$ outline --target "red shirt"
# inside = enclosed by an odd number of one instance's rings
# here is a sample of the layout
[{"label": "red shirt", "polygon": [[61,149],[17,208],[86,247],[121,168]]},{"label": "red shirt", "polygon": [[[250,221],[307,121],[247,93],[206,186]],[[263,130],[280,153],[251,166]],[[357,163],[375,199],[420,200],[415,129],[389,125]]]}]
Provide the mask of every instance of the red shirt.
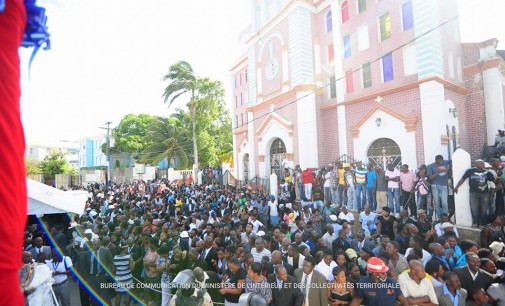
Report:
[{"label": "red shirt", "polygon": [[310,168],[305,170],[302,173],[302,179],[304,184],[312,184],[314,183],[314,179],[312,173],[312,169]]}]

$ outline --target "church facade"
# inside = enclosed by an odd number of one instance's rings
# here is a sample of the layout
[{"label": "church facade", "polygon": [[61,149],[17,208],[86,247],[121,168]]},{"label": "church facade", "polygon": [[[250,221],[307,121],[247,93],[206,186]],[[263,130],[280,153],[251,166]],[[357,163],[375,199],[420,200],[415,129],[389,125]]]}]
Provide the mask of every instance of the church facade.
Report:
[{"label": "church facade", "polygon": [[279,0],[251,0],[251,24],[243,33],[240,40],[246,50],[230,70],[234,84],[233,119],[234,171],[238,179],[245,180],[255,177],[266,177],[275,172],[281,175],[283,168],[292,168],[298,164],[303,168],[316,168],[336,160],[344,154],[377,166],[408,164],[411,169],[433,162],[436,155],[440,154],[449,159],[453,151],[460,146],[476,158],[484,145],[493,144],[496,131],[504,128],[504,60],[496,50],[497,41],[493,39],[476,44],[462,44],[460,40],[456,0],[439,1],[435,0],[386,1],[366,0],[301,1]]}]

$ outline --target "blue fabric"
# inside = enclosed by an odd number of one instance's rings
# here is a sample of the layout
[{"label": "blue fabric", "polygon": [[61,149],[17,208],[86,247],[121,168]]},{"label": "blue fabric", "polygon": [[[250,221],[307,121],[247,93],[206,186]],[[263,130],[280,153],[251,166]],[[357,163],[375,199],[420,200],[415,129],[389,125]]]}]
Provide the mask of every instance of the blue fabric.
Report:
[{"label": "blue fabric", "polygon": [[392,53],[388,53],[382,58],[383,70],[383,81],[386,82],[392,80],[393,80],[394,76],[393,64]]},{"label": "blue fabric", "polygon": [[[442,172],[434,179],[431,182],[432,185],[442,185],[447,186],[448,182],[448,175],[447,171],[443,171],[445,172]],[[439,164],[433,163],[427,166],[427,176],[431,176],[438,171]],[[442,164],[443,166],[448,167],[452,162],[450,161],[444,160]]]},{"label": "blue fabric", "polygon": [[27,16],[27,23],[21,46],[26,48],[35,47],[31,55],[28,68],[29,72],[34,58],[40,48],[45,44],[44,50],[50,50],[50,45],[49,34],[46,23],[47,23],[47,17],[45,14],[45,9],[36,5],[36,0],[25,0],[25,4]]},{"label": "blue fabric", "polygon": [[399,213],[400,211],[400,197],[399,188],[388,188],[387,197],[388,195],[388,205],[391,210],[391,213]]},{"label": "blue fabric", "polygon": [[456,294],[457,295],[453,296],[448,289],[446,284],[443,284],[443,294],[449,296],[454,306],[459,306],[459,299],[460,291],[458,290],[456,290]]},{"label": "blue fabric", "polygon": [[358,209],[359,212],[363,211],[366,203],[366,195],[367,197],[366,186],[363,184],[357,184],[356,187],[356,201]]},{"label": "blue fabric", "polygon": [[[452,270],[453,267],[454,268],[457,263],[458,259],[463,256],[463,253],[461,249],[457,244],[454,249],[454,252],[452,256],[449,260],[449,264]],[[446,254],[450,251],[450,247],[446,249]],[[466,260],[465,263],[466,265]]]},{"label": "blue fabric", "polygon": [[402,295],[401,289],[399,284],[392,279],[388,277],[385,282],[381,283],[379,287],[372,283],[371,278],[368,276],[361,279],[359,283],[355,285],[355,293],[357,297],[363,300],[362,304],[366,305],[375,306],[388,306],[395,305],[396,300],[398,296]]},{"label": "blue fabric", "polygon": [[5,0],[0,0],[0,13],[2,13],[4,11],[5,7]]},{"label": "blue fabric", "polygon": [[366,173],[367,182],[367,186],[368,188],[372,188],[375,187],[375,182],[377,177],[377,173],[375,171],[371,170]]},{"label": "blue fabric", "polygon": [[402,12],[403,30],[405,31],[413,27],[414,26],[412,1],[408,1],[402,5]]},{"label": "blue fabric", "polygon": [[448,263],[444,257],[440,257],[436,256],[433,254],[432,253],[433,258],[435,258],[442,262],[449,270],[450,268],[450,267]]}]

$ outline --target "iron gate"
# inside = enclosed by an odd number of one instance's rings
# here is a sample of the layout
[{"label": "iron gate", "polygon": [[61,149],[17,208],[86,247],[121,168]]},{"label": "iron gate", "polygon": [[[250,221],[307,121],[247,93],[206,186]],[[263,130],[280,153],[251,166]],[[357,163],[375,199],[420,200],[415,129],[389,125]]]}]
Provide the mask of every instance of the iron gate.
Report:
[{"label": "iron gate", "polygon": [[379,166],[386,171],[387,165],[391,164],[395,167],[401,165],[401,152],[400,148],[396,142],[391,139],[387,138],[381,138],[374,141],[371,145],[368,150],[368,157],[369,163],[375,166]]}]

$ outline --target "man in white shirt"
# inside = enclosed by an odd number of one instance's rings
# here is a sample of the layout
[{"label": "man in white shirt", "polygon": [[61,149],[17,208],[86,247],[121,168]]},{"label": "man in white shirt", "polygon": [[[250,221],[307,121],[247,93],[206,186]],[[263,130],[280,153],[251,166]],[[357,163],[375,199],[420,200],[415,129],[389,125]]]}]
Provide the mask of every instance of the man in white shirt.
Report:
[{"label": "man in white shirt", "polygon": [[270,201],[268,202],[270,219],[271,226],[279,225],[277,224],[279,223],[278,216],[278,212],[277,203],[274,195],[270,195]]},{"label": "man in white shirt", "polygon": [[333,269],[333,268],[337,266],[337,264],[332,260],[333,256],[331,249],[325,251],[323,260],[318,264],[315,267],[315,271],[319,272],[325,276],[326,280],[330,282],[334,280]]},{"label": "man in white shirt", "polygon": [[326,225],[326,232],[322,237],[324,241],[324,243],[326,247],[331,249],[332,247],[332,243],[336,238],[337,240],[337,235],[335,234],[333,226],[331,224],[327,224],[329,225]]},{"label": "man in white shirt", "polygon": [[253,226],[252,233],[256,235],[260,228],[264,226],[264,224],[255,218],[257,217],[256,214],[251,214],[250,217],[251,217],[251,221],[250,222]]},{"label": "man in white shirt", "polygon": [[372,228],[376,228],[375,227],[377,223],[377,216],[375,212],[371,212],[370,206],[371,205],[367,204],[364,207],[364,211],[360,213],[359,218],[359,222],[360,222],[365,233],[370,233]]},{"label": "man in white shirt", "polygon": [[254,262],[261,263],[262,257],[265,256],[271,257],[271,253],[268,249],[264,248],[264,242],[262,238],[258,236],[255,240],[255,247],[251,249],[251,254],[254,258]]},{"label": "man in white shirt", "polygon": [[354,225],[355,217],[354,219],[354,214],[348,211],[347,206],[343,205],[342,210],[338,216],[338,219],[342,221],[343,220],[347,220],[347,221],[351,226]]},{"label": "man in white shirt", "polygon": [[400,208],[400,194],[399,189],[400,175],[400,171],[393,166],[392,164],[388,164],[388,168],[385,172],[386,181],[388,182],[388,204],[392,212],[394,212],[396,218],[399,218]]},{"label": "man in white shirt", "polygon": [[72,267],[72,262],[70,257],[64,256],[63,258],[59,255],[57,250],[53,248],[52,253],[52,260],[46,260],[46,263],[53,272],[53,277],[55,281],[52,288],[56,297],[56,299],[60,298],[60,305],[65,306],[70,306],[70,289],[68,281],[68,278],[71,274],[70,267]]},{"label": "man in white shirt", "polygon": [[404,296],[409,303],[409,305],[438,305],[438,300],[431,282],[426,279],[426,272],[421,261],[413,260],[409,264],[410,272],[402,274],[398,276],[398,282],[400,285],[401,290]]}]

